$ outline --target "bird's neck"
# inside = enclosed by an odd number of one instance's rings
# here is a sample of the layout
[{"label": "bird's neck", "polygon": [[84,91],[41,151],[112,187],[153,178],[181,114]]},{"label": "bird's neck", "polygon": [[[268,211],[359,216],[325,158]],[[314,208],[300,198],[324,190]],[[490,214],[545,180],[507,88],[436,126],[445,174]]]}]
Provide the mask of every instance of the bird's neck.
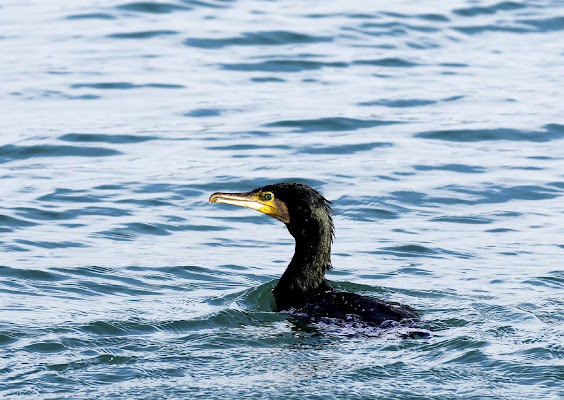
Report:
[{"label": "bird's neck", "polygon": [[283,309],[287,309],[293,307],[298,308],[304,305],[310,297],[316,295],[322,291],[332,290],[325,279],[325,270],[331,268],[331,250],[332,234],[330,226],[319,229],[319,226],[314,230],[295,236],[296,240],[295,251],[294,256],[280,280],[274,291],[278,308]]},{"label": "bird's neck", "polygon": [[295,250],[294,255],[286,271],[291,273],[296,276],[300,276],[304,275],[308,276],[320,274],[322,279],[324,276],[324,270],[331,268],[331,242],[330,238],[326,238],[313,241],[309,240],[304,242],[296,241]]}]

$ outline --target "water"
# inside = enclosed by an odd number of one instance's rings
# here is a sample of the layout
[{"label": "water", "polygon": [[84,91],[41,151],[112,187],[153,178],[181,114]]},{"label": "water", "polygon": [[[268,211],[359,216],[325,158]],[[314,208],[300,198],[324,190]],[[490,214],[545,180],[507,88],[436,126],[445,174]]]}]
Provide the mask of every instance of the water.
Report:
[{"label": "water", "polygon": [[[110,2],[104,1],[44,2],[7,0],[0,7],[1,82],[0,155],[1,198],[0,203],[0,397],[10,399],[302,398],[307,399],[554,399],[564,398],[564,227],[564,129],[562,93],[564,6],[558,1],[343,2],[231,1]],[[280,180],[309,183],[334,202],[336,234],[330,279],[336,287],[410,305],[420,311],[424,327],[434,332],[429,340],[405,340],[391,334],[376,339],[357,331],[309,325],[275,312],[270,291],[291,257],[294,243],[282,224],[250,210],[206,203],[214,191],[242,191]]]}]

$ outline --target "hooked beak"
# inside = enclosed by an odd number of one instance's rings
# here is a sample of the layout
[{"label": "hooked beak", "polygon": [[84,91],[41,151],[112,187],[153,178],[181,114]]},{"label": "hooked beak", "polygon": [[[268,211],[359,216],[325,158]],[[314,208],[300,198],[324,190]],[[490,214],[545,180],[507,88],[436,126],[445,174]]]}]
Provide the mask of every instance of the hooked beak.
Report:
[{"label": "hooked beak", "polygon": [[254,209],[279,220],[287,224],[290,222],[290,216],[287,208],[284,202],[275,198],[266,201],[264,194],[259,192],[239,193],[223,193],[219,192],[211,195],[209,199],[209,202],[223,203]]}]

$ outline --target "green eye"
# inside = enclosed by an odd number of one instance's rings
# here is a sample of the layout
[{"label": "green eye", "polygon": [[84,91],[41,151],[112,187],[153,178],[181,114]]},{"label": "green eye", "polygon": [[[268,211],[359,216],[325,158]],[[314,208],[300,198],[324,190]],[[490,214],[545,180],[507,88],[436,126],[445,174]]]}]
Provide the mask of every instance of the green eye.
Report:
[{"label": "green eye", "polygon": [[267,193],[264,195],[264,199],[267,201],[268,201],[272,200],[274,196],[273,195],[272,193]]}]

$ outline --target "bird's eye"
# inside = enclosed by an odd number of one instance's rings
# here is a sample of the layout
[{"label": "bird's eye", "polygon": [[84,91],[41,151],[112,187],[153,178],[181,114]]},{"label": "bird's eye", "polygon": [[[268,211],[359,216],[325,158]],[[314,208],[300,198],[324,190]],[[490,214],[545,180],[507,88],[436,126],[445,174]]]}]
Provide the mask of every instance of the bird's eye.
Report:
[{"label": "bird's eye", "polygon": [[268,201],[272,200],[274,196],[273,195],[272,193],[267,193],[264,195],[264,199],[267,201]]}]

